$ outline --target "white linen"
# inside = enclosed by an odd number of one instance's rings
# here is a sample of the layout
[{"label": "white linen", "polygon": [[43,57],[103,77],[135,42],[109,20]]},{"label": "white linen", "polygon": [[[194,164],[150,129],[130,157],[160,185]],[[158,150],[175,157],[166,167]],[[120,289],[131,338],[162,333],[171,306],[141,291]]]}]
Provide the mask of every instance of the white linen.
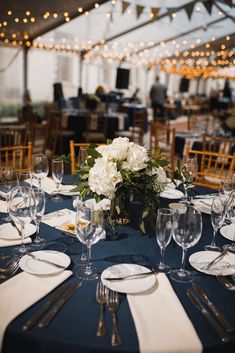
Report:
[{"label": "white linen", "polygon": [[165,190],[160,193],[160,197],[170,199],[178,199],[183,197],[184,196],[183,192],[182,192],[179,190],[171,188],[166,188]]},{"label": "white linen", "polygon": [[[56,194],[56,184],[53,179],[47,177],[43,179],[42,178],[41,186],[44,192],[48,193],[48,194],[52,195]],[[67,193],[69,186],[69,185],[60,185],[59,190],[59,192],[66,191]],[[38,186],[38,181],[35,179],[32,180],[32,185],[34,186]],[[70,185],[70,186],[72,190],[75,186],[73,185]],[[30,180],[27,180],[27,182],[30,182]]]},{"label": "white linen", "polygon": [[5,213],[7,213],[7,205],[6,201],[0,200],[0,212]]},{"label": "white linen", "polygon": [[[17,240],[12,240],[0,239],[0,247],[8,247],[12,246],[21,245],[21,239]],[[32,242],[32,239],[29,237],[28,237],[24,239],[24,244],[27,244]]]},{"label": "white linen", "polygon": [[5,331],[10,322],[14,319],[20,314],[28,308],[44,297],[65,280],[72,275],[72,271],[64,271],[56,275],[50,276],[36,276],[23,272],[13,277],[7,281],[0,285],[0,305],[1,309],[0,332],[0,351]]},{"label": "white linen", "polygon": [[196,332],[184,309],[171,286],[169,281],[164,274],[157,274],[158,285],[147,291],[137,294],[128,294],[127,297],[135,325],[139,342],[140,353],[198,353],[202,352],[202,345]]},{"label": "white linen", "polygon": [[211,214],[211,208],[213,200],[213,198],[209,198],[207,199],[204,198],[200,199],[195,199],[194,198],[193,203],[195,207],[196,208],[201,212],[208,214]]},{"label": "white linen", "polygon": [[75,218],[76,212],[72,211],[68,209],[64,209],[60,210],[53,212],[47,214],[42,217],[42,222],[48,225],[53,227],[57,227],[61,225],[62,224],[71,223],[71,218],[74,218],[75,221]]}]

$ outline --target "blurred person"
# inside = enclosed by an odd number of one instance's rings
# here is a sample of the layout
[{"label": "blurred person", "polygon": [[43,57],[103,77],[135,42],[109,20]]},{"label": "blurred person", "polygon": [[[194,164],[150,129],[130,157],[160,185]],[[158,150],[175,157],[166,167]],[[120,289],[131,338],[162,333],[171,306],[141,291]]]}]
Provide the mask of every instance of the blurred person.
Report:
[{"label": "blurred person", "polygon": [[166,89],[165,85],[159,82],[159,78],[158,74],[155,78],[155,82],[152,86],[150,90],[151,106],[152,104],[153,114],[154,120],[157,120],[159,118],[164,118],[164,105],[166,97]]}]

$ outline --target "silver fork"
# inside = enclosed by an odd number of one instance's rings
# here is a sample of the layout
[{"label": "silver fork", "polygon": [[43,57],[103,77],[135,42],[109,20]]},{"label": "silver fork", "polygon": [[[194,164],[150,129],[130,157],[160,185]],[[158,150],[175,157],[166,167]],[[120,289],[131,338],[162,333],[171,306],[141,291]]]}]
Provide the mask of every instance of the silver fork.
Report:
[{"label": "silver fork", "polygon": [[9,270],[9,268],[13,265],[16,260],[17,262],[18,257],[19,256],[15,255],[2,267],[0,267],[0,273],[4,273]]},{"label": "silver fork", "polygon": [[231,289],[235,288],[235,283],[232,283],[229,279],[222,275],[218,275],[216,276],[221,285],[226,289]]},{"label": "silver fork", "polygon": [[112,314],[112,332],[111,345],[114,346],[119,346],[122,342],[121,338],[120,337],[118,328],[117,319],[116,313],[119,307],[119,299],[118,294],[117,292],[112,290],[108,290],[107,295],[107,306],[110,311]]},{"label": "silver fork", "polygon": [[15,274],[19,267],[19,261],[15,261],[12,265],[7,271],[0,275],[0,280],[4,280],[8,279]]},{"label": "silver fork", "polygon": [[98,325],[96,335],[100,337],[105,335],[106,333],[105,323],[104,318],[104,306],[106,302],[106,292],[107,292],[106,288],[103,284],[102,281],[98,281],[96,289],[96,298],[97,302],[100,306],[100,313]]}]

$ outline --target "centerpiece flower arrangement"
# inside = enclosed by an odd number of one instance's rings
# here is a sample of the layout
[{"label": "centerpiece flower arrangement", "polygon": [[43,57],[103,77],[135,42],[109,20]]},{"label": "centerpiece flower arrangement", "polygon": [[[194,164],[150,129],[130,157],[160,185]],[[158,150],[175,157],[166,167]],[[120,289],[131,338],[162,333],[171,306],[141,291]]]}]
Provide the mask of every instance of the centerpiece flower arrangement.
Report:
[{"label": "centerpiece flower arrangement", "polygon": [[145,232],[145,222],[149,217],[154,217],[159,205],[159,193],[164,189],[168,182],[167,176],[164,168],[168,165],[168,161],[163,158],[160,153],[153,157],[149,156],[147,149],[130,141],[126,138],[119,137],[113,140],[108,140],[106,145],[97,146],[92,143],[88,148],[88,156],[84,167],[77,172],[82,176],[77,188],[83,198],[89,195],[99,202],[104,199],[109,199],[111,204],[110,211],[110,217],[113,223],[127,223],[130,203],[134,200],[142,202],[143,208],[140,227],[143,232]]}]

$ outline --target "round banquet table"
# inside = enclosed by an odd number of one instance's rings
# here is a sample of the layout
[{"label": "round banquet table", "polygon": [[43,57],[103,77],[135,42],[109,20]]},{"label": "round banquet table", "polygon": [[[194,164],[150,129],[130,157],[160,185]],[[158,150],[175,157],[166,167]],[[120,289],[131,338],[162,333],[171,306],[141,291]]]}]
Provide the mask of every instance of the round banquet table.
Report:
[{"label": "round banquet table", "polygon": [[[46,302],[51,293],[31,307],[10,323],[5,333],[2,349],[2,353],[53,353],[103,353],[112,352],[135,353],[139,352],[138,338],[125,294],[120,294],[120,307],[117,314],[120,332],[123,342],[119,347],[111,347],[111,313],[106,311],[105,316],[107,331],[107,335],[103,337],[97,337],[96,332],[99,314],[99,307],[95,299],[96,281],[88,281],[83,283],[73,296],[64,306],[47,328],[39,328],[35,325],[30,331],[24,333],[21,329],[22,325]],[[131,213],[132,219],[130,226],[118,227],[118,237],[111,237],[96,244],[92,248],[92,258],[96,267],[100,272],[110,266],[120,263],[133,263],[143,265],[148,267],[159,262],[159,248],[156,242],[154,232],[144,235],[139,231],[136,222],[136,217],[138,205],[132,205]],[[203,345],[203,353],[235,353],[235,332],[230,342],[226,344],[222,343],[207,321],[188,299],[186,295],[186,289],[192,285],[179,283],[170,280],[174,290],[194,326]],[[221,310],[226,318],[235,326],[235,292],[224,289],[214,277],[199,272],[193,269],[187,260],[187,269],[192,271],[198,284]],[[72,259],[69,269],[74,269],[76,258],[81,255],[81,244],[73,237],[41,223],[41,235],[46,238],[48,242],[56,240],[56,242],[65,244],[67,248],[66,252]],[[212,233],[212,228],[209,215],[203,214],[203,230],[201,238],[197,245],[188,250],[188,256],[197,251],[203,250],[203,246],[211,241]],[[166,262],[173,268],[179,268],[181,261],[181,248],[172,240],[166,250]],[[46,207],[46,213],[63,208],[72,209],[71,197],[63,197],[64,201],[60,204],[52,203],[48,195]],[[219,246],[228,242],[221,235],[217,239]],[[161,207],[167,206],[172,200],[161,199]],[[208,193],[209,189],[197,188],[198,193]],[[166,340],[170,339],[170,332],[166,332]],[[15,292],[15,300],[21,300]],[[169,311],[165,315],[172,315]]]}]

